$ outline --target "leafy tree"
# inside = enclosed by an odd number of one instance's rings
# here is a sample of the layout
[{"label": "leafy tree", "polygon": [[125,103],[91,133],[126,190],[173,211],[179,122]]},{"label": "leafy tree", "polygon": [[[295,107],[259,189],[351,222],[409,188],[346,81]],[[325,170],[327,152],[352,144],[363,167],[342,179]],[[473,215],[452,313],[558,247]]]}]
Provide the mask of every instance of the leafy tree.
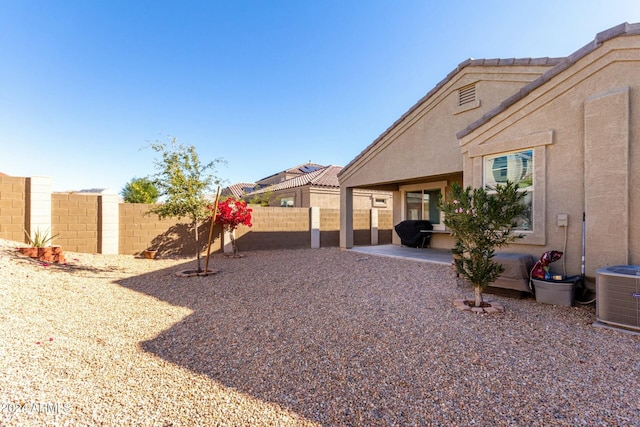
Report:
[{"label": "leafy tree", "polygon": [[267,190],[262,193],[257,194],[252,196],[249,200],[249,203],[252,204],[259,205],[264,207],[268,207],[270,203],[270,201],[273,195],[273,190]]},{"label": "leafy tree", "polygon": [[[247,202],[230,197],[218,202],[217,209],[217,213],[215,223],[222,225],[223,229],[229,233],[231,237],[233,252],[233,257],[238,256],[238,250],[233,231],[240,225],[252,226],[251,220],[252,216],[251,215],[252,209],[247,207]],[[213,205],[209,209],[213,210]]]},{"label": "leafy tree", "polygon": [[482,188],[473,189],[468,186],[465,190],[457,183],[452,184],[452,191],[447,201],[440,200],[439,205],[444,214],[444,223],[451,231],[456,241],[453,251],[455,266],[459,274],[468,280],[475,289],[475,307],[482,306],[482,291],[502,273],[504,267],[492,260],[495,248],[504,247],[523,235],[511,233],[516,225],[515,219],[526,211],[527,206],[522,203],[525,193],[519,192],[516,184],[509,182],[497,186],[489,192]]},{"label": "leafy tree", "polygon": [[198,223],[210,217],[206,208],[210,202],[205,196],[206,192],[214,185],[220,185],[220,179],[214,174],[216,165],[225,162],[220,158],[206,164],[202,164],[194,146],[186,146],[177,143],[176,138],[172,138],[169,143],[151,142],[150,147],[161,156],[154,162],[158,171],[153,180],[163,198],[163,202],[151,208],[149,212],[157,214],[160,218],[175,217],[188,217],[192,222],[195,239],[198,272],[201,272],[200,252]]},{"label": "leafy tree", "polygon": [[120,193],[126,203],[139,203],[152,204],[157,202],[159,195],[158,187],[148,178],[134,178],[124,186]]}]

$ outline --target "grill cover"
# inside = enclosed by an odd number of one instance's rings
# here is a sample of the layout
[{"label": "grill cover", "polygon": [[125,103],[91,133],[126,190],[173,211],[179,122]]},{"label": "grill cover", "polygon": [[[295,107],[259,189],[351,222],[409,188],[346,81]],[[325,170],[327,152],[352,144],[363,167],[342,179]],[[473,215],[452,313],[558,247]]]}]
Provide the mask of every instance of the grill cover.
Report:
[{"label": "grill cover", "polygon": [[394,227],[396,232],[400,238],[402,246],[417,247],[421,245],[424,237],[426,237],[425,245],[429,243],[431,233],[426,234],[426,236],[420,233],[420,230],[432,230],[433,228],[432,224],[426,220],[406,220],[401,222]]}]

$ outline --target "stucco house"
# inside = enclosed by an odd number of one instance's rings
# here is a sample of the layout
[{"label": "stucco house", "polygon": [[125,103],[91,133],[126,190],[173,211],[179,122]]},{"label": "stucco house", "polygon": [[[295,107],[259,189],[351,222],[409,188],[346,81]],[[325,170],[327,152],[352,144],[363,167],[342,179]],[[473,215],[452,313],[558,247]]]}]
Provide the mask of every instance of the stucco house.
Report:
[{"label": "stucco house", "polygon": [[[340,190],[337,175],[342,170],[342,166],[329,165],[325,166],[313,163],[307,163],[273,174],[254,183],[239,183],[228,186],[221,192],[222,196],[233,196],[249,201],[259,199],[268,199],[268,205],[272,207],[291,207],[302,208],[317,207],[325,209],[340,209]],[[355,203],[355,209],[368,209],[375,208],[388,210],[392,209],[391,193],[387,191],[365,190],[357,190],[354,197]]]},{"label": "stucco house", "polygon": [[[640,159],[640,24],[624,23],[598,34],[594,40],[565,58],[470,60],[463,62],[384,133],[343,169],[339,175],[341,191],[341,247],[347,248],[353,245],[351,217],[354,190],[363,188],[393,191],[394,224],[406,219],[428,218],[437,230],[444,228],[434,201],[440,194],[446,195],[453,181],[476,187],[491,185],[508,179],[518,181],[523,190],[527,190],[530,215],[521,222],[521,232],[526,236],[505,250],[539,256],[542,252],[553,249],[564,250],[567,274],[580,274],[583,212],[585,220],[586,276],[593,279],[596,269],[607,265],[640,263],[640,224],[635,220],[640,214],[640,187],[640,172],[632,168]],[[432,240],[432,247],[450,248],[454,243],[447,234],[437,234]]]}]

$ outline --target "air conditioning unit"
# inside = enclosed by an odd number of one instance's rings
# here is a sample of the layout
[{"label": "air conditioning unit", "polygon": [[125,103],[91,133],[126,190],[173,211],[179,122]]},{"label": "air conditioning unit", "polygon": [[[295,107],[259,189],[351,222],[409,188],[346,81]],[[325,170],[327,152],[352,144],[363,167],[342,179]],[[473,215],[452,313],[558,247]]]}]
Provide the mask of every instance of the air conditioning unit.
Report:
[{"label": "air conditioning unit", "polygon": [[602,268],[596,271],[596,324],[640,331],[640,266],[630,265],[621,265]]}]

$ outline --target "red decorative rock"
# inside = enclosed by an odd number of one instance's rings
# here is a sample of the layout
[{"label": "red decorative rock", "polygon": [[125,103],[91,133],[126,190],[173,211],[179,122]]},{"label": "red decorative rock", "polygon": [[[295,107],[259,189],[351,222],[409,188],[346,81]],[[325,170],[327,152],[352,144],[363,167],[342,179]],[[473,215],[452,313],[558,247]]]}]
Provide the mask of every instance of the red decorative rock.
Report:
[{"label": "red decorative rock", "polygon": [[478,314],[485,313],[500,313],[504,311],[503,305],[497,302],[483,301],[482,307],[475,307],[475,300],[455,299],[454,304],[455,308],[461,311],[466,311],[473,312]]}]

